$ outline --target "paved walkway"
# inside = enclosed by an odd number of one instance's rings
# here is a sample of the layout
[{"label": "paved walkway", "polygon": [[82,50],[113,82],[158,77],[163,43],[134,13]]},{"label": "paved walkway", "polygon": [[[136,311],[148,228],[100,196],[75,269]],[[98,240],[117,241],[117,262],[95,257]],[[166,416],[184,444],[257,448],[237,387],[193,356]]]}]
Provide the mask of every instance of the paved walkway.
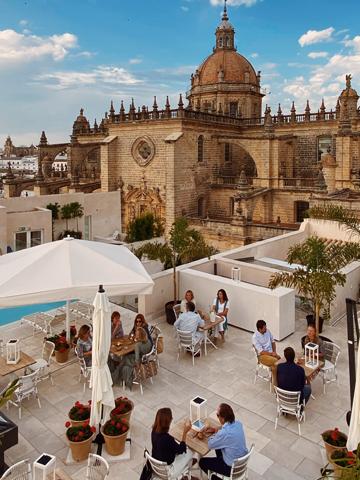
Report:
[{"label": "paved walkway", "polygon": [[[249,479],[284,480],[315,479],[320,476],[320,468],[323,464],[321,432],[329,428],[338,427],[346,432],[345,414],[349,407],[348,367],[346,341],[346,327],[344,319],[337,327],[325,327],[324,333],[342,348],[338,366],[339,384],[328,384],[326,394],[322,394],[322,381],[318,377],[313,383],[313,390],[316,400],[310,400],[306,410],[306,423],[302,425],[302,436],[298,437],[296,420],[289,418],[280,418],[278,430],[274,431],[274,421],[276,409],[274,396],[270,393],[268,383],[259,380],[254,386],[255,357],[251,347],[251,333],[230,327],[225,343],[220,345],[218,350],[210,349],[207,357],[196,358],[193,368],[190,355],[183,354],[178,362],[173,327],[164,323],[159,324],[165,336],[165,351],[160,356],[160,369],[153,385],[149,382],[144,387],[144,396],[135,385],[133,391],[125,393],[136,403],[131,426],[132,447],[131,460],[111,465],[110,478],[138,479],[143,463],[143,449],[145,445],[150,446],[150,430],[157,409],[164,406],[171,407],[175,421],[189,415],[189,400],[198,394],[208,399],[210,413],[214,415],[216,407],[220,402],[230,403],[233,407],[237,418],[243,422],[248,444],[255,443],[255,452],[250,463]],[[6,455],[7,462],[11,464],[25,458],[35,459],[42,452],[56,454],[58,461],[58,466],[75,479],[85,479],[85,464],[65,465],[65,459],[68,451],[64,426],[69,409],[76,400],[87,401],[90,397],[89,389],[83,395],[83,386],[78,381],[79,369],[75,359],[65,366],[53,365],[55,386],[46,381],[39,385],[42,408],[38,408],[35,400],[24,401],[23,419],[18,422],[17,409],[11,406],[7,414],[19,424],[19,444],[8,451]],[[0,333],[4,341],[13,336],[22,338],[22,350],[33,356],[38,356],[41,350],[42,334],[32,335],[32,328],[17,324],[2,328]],[[298,330],[290,337],[277,345],[280,354],[286,346],[292,346],[299,352],[301,337],[304,333],[306,322],[300,312],[296,324]],[[121,309],[125,331],[129,331],[135,313]],[[123,394],[122,388],[114,387],[115,396]]]}]

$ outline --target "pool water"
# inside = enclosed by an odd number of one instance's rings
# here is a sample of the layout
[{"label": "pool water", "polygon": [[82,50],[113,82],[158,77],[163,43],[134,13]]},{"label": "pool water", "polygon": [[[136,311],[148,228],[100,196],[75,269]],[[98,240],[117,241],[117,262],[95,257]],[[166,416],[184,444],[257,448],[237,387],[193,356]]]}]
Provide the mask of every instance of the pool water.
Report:
[{"label": "pool water", "polygon": [[45,312],[65,305],[65,302],[60,302],[46,303],[23,306],[8,308],[0,308],[0,326],[20,320],[24,316],[38,312]]}]

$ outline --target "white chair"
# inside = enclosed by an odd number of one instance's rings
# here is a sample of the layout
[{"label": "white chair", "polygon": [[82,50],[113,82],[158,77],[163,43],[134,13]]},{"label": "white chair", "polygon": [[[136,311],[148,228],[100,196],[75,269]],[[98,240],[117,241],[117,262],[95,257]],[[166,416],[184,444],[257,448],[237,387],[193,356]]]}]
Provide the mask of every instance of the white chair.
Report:
[{"label": "white chair", "polygon": [[265,365],[261,363],[260,358],[260,356],[257,351],[254,345],[252,346],[255,354],[257,362],[255,373],[254,382],[255,385],[256,383],[257,378],[259,378],[262,380],[269,382],[270,386],[270,393],[272,390],[272,372],[271,367]]},{"label": "white chair", "polygon": [[86,480],[104,480],[108,477],[109,473],[109,465],[107,461],[101,456],[95,454],[89,453],[88,460],[86,472]]},{"label": "white chair", "polygon": [[173,310],[175,315],[176,320],[178,318],[181,312],[181,304],[179,303],[180,304],[176,304],[173,306]]},{"label": "white chair", "polygon": [[16,463],[10,467],[5,471],[1,477],[1,480],[32,480],[32,473],[31,464],[29,460],[30,459],[26,459]]},{"label": "white chair", "polygon": [[201,346],[203,342],[203,338],[197,339],[199,340],[194,339],[192,332],[188,331],[184,331],[176,329],[177,334],[178,338],[178,361],[179,359],[181,350],[188,351],[192,354],[192,362],[194,366],[194,358],[199,354],[201,357]]},{"label": "white chair", "polygon": [[51,358],[55,348],[55,344],[52,342],[47,340],[43,342],[42,358],[36,360],[36,363],[31,365],[25,370],[33,372],[37,370],[39,371],[39,376],[38,374],[39,381],[49,378],[52,384],[54,384],[52,376],[50,369]]},{"label": "white chair", "polygon": [[85,392],[87,383],[90,383],[91,371],[91,367],[87,367],[84,357],[79,355],[77,348],[75,346],[75,353],[78,359],[80,368],[79,383],[81,382],[81,378],[85,379],[84,380],[84,382],[83,391]]},{"label": "white chair", "polygon": [[277,427],[278,419],[281,414],[287,414],[295,416],[297,420],[298,424],[298,430],[300,436],[301,434],[300,423],[305,420],[305,405],[304,401],[300,403],[301,391],[293,392],[287,391],[274,386],[277,402],[277,415],[275,421],[275,430]]},{"label": "white chair", "polygon": [[40,398],[39,400],[37,385],[38,381],[38,377],[39,371],[37,370],[30,374],[19,377],[18,389],[14,392],[14,396],[7,404],[7,409],[10,403],[14,405],[18,408],[19,414],[19,419],[21,419],[22,407],[22,401],[31,397],[35,397],[38,402],[39,408],[41,408]]},{"label": "white chair", "polygon": [[337,363],[340,353],[340,347],[332,342],[324,341],[323,342],[324,357],[325,365],[320,369],[320,373],[323,378],[323,388],[324,394],[326,391],[326,383],[337,382],[338,378],[336,368]]},{"label": "white chair", "polygon": [[208,480],[212,480],[212,476],[219,478],[223,480],[244,480],[248,478],[248,472],[247,468],[250,457],[254,449],[254,445],[252,444],[248,453],[242,457],[235,460],[232,465],[231,470],[230,476],[226,476],[209,470],[208,473]]},{"label": "white chair", "polygon": [[153,473],[152,480],[176,480],[181,479],[186,476],[188,480],[192,479],[191,477],[190,469],[188,465],[185,466],[182,472],[181,471],[177,477],[173,477],[172,465],[169,465],[165,462],[161,462],[150,456],[150,455],[146,450],[145,454],[146,460],[150,463]]}]

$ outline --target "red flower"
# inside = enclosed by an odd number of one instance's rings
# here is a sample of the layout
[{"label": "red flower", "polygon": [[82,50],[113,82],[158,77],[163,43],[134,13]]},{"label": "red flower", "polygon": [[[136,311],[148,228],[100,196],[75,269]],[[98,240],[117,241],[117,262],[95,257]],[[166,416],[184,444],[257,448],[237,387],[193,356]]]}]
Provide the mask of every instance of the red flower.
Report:
[{"label": "red flower", "polygon": [[115,421],[113,420],[112,419],[110,423],[112,423],[110,424],[114,426],[115,425]]},{"label": "red flower", "polygon": [[116,428],[120,429],[121,428],[121,424],[120,423],[116,423]]},{"label": "red flower", "polygon": [[85,421],[84,419],[84,426],[90,425],[89,424],[90,419],[86,419]]},{"label": "red flower", "polygon": [[331,432],[330,436],[333,441],[337,441],[339,437],[339,434],[337,429],[336,429],[332,432]]},{"label": "red flower", "polygon": [[80,436],[78,437],[83,437],[84,436],[84,432],[83,431],[79,431],[78,435]]},{"label": "red flower", "polygon": [[92,400],[89,400],[88,403],[90,406],[92,404]]},{"label": "red flower", "polygon": [[122,427],[122,431],[125,432],[127,431],[127,426],[123,425]]},{"label": "red flower", "polygon": [[80,441],[80,437],[79,436],[75,436],[74,441],[76,442]]},{"label": "red flower", "polygon": [[90,427],[91,431],[92,432],[94,432],[92,433],[96,432],[96,428],[93,426]]},{"label": "red flower", "polygon": [[65,427],[68,428],[71,426],[71,422],[69,421],[68,420],[65,424]]},{"label": "red flower", "polygon": [[76,401],[75,404],[75,406],[79,407],[81,405],[79,401]]},{"label": "red flower", "polygon": [[127,422],[126,418],[122,418],[121,421],[122,423],[127,424]]}]

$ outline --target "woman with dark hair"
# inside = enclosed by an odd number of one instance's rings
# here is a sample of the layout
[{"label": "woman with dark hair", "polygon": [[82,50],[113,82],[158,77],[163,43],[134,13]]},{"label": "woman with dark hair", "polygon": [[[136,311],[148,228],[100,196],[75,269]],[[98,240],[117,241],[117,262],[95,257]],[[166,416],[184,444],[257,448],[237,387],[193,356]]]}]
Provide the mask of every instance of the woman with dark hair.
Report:
[{"label": "woman with dark hair", "polygon": [[84,358],[87,367],[91,367],[92,363],[92,342],[91,331],[90,326],[85,324],[80,327],[78,334],[78,340],[76,346],[77,354],[80,358]]},{"label": "woman with dark hair", "polygon": [[192,453],[190,449],[188,451],[185,443],[187,434],[191,428],[191,424],[189,420],[185,421],[182,438],[182,440],[179,444],[169,433],[169,431],[172,419],[172,412],[170,408],[161,408],[157,411],[152,430],[151,438],[152,442],[152,456],[157,460],[164,462],[172,466],[172,478],[178,478],[186,467],[187,465],[190,469],[192,465]]},{"label": "woman with dark hair", "polygon": [[138,314],[135,319],[134,326],[130,333],[130,335],[136,342],[134,353],[130,353],[124,356],[119,364],[112,372],[112,377],[114,384],[124,382],[127,387],[131,389],[134,377],[134,369],[140,365],[143,355],[150,353],[153,344],[143,314]]},{"label": "woman with dark hair", "polygon": [[111,339],[113,340],[118,339],[124,337],[124,333],[121,321],[121,317],[119,312],[118,311],[114,311],[111,316]]},{"label": "woman with dark hair", "polygon": [[227,328],[227,317],[229,309],[229,301],[225,289],[219,289],[216,297],[213,302],[212,307],[212,311],[218,316],[223,318],[223,322],[218,324],[215,329],[215,338],[217,338],[219,332],[223,342],[225,341],[224,332]]},{"label": "woman with dark hair", "polygon": [[147,335],[147,337],[151,345],[152,348],[153,344],[153,340],[150,333],[148,325],[145,319],[144,315],[139,313],[140,314],[137,314],[135,318],[133,327],[129,334],[130,338],[134,338],[135,337],[136,329],[140,327],[144,329]]}]

